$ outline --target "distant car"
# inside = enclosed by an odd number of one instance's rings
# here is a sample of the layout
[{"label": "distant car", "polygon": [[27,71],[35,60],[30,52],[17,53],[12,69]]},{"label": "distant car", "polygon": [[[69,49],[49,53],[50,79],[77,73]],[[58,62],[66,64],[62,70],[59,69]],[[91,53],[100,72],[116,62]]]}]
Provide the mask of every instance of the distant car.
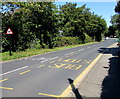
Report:
[{"label": "distant car", "polygon": [[109,37],[105,37],[105,40],[109,39]]}]

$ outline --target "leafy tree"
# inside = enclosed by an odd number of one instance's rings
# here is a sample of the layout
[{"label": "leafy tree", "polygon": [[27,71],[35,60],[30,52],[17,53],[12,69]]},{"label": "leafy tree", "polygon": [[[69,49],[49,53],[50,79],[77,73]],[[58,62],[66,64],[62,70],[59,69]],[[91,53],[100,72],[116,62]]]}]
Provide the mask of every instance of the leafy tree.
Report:
[{"label": "leafy tree", "polygon": [[115,12],[118,14],[113,15],[111,18],[112,27],[111,25],[109,28],[109,33],[113,32],[116,36],[120,38],[120,1],[116,3],[118,4],[115,6]]},{"label": "leafy tree", "polygon": [[[3,41],[2,40],[3,47],[3,51],[8,51],[9,47],[9,43],[10,44],[12,45],[12,49],[15,53],[15,51],[20,51],[25,50],[29,48],[52,48],[57,45],[57,41],[59,41],[62,35],[63,36],[68,37],[66,40],[70,37],[76,38],[77,41],[79,37],[80,43],[85,43],[87,38],[91,39],[89,38],[91,37],[96,41],[100,41],[102,37],[102,34],[104,34],[106,30],[106,24],[105,20],[101,17],[96,15],[93,14],[95,13],[91,13],[89,8],[86,8],[86,4],[78,8],[76,3],[67,3],[64,5],[60,6],[60,9],[58,10],[55,4],[51,2],[5,2],[3,3],[2,4],[2,10],[0,10],[0,11],[2,15],[2,23],[3,37],[2,35]],[[8,28],[11,28],[14,34],[12,35],[7,35],[5,34]]]},{"label": "leafy tree", "polygon": [[61,18],[60,20],[61,24],[61,30],[63,31],[63,35],[66,36],[74,36],[72,37],[76,36],[79,37],[82,41],[82,43],[84,43],[85,37],[85,33],[86,33],[90,36],[95,40],[97,41],[101,41],[102,37],[102,33],[103,35],[107,28],[106,23],[106,21],[100,17],[91,13],[89,8],[86,8],[86,5],[84,5],[80,7],[76,7],[77,5],[78,4],[67,3],[66,4],[61,6],[60,9],[60,14],[59,14]]},{"label": "leafy tree", "polygon": [[120,1],[118,1],[116,8],[115,6],[115,11],[116,13],[120,13]]},{"label": "leafy tree", "polygon": [[[3,33],[5,33],[8,27],[10,27],[13,31],[14,33],[13,38],[9,37],[8,39],[8,35],[4,34],[3,34],[3,48],[8,49],[9,45],[7,42],[10,42],[12,38],[12,42],[13,48],[12,46],[13,51],[24,50],[28,48],[30,48],[32,42],[36,40],[38,42],[39,42],[41,47],[43,48],[47,47],[52,48],[54,47],[54,40],[53,38],[57,36],[57,20],[56,16],[57,16],[56,12],[56,8],[54,4],[50,2],[20,2],[18,3],[10,3],[11,6],[16,5],[17,5],[17,10],[15,6],[14,10],[8,9],[10,10],[4,13],[3,14],[3,19],[2,17],[3,22],[3,26],[2,28],[4,32]],[[9,5],[9,3],[5,3],[4,5]]]}]

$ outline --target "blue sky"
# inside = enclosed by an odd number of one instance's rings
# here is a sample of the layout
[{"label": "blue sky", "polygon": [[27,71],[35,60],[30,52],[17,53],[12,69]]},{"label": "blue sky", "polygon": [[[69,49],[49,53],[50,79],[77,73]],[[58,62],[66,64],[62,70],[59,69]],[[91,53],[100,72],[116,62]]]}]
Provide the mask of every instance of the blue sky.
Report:
[{"label": "blue sky", "polygon": [[[77,3],[78,7],[83,6],[81,5],[86,4],[86,7],[92,9],[90,11],[95,13],[96,14],[100,16],[102,16],[102,18],[104,18],[106,20],[108,28],[111,24],[110,21],[111,20],[111,16],[115,14],[116,14],[114,10],[115,6],[116,6],[117,2],[112,2],[114,1],[110,2],[77,2],[78,1],[76,0],[76,2],[72,2],[73,3]],[[62,5],[66,3],[67,2],[58,2],[60,1],[56,2],[55,4],[60,5]]]}]

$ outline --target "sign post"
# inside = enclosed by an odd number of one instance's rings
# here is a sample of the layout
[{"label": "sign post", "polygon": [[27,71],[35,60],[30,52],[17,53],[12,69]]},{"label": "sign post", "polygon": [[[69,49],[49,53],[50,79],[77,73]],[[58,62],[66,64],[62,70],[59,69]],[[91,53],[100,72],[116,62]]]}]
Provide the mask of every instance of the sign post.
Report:
[{"label": "sign post", "polygon": [[[12,30],[9,28],[8,29],[6,33],[8,35],[9,35],[13,34]],[[11,42],[9,45],[9,55],[12,56],[11,50],[12,52],[11,46]]]}]

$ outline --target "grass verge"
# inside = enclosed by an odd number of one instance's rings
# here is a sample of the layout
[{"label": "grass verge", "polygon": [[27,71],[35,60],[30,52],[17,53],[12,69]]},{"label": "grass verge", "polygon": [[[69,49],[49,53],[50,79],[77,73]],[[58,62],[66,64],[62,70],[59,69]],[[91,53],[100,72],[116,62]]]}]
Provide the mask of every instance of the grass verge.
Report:
[{"label": "grass verge", "polygon": [[29,49],[25,51],[18,52],[12,53],[12,56],[9,56],[9,52],[0,53],[0,60],[1,58],[0,62],[1,60],[4,61],[16,59],[20,59],[19,58],[31,56],[35,55],[42,54],[49,52],[62,50],[70,48],[72,48],[80,46],[92,44],[96,43],[98,42],[91,42],[89,43],[77,45],[72,45],[60,47],[57,47],[53,49]]}]

